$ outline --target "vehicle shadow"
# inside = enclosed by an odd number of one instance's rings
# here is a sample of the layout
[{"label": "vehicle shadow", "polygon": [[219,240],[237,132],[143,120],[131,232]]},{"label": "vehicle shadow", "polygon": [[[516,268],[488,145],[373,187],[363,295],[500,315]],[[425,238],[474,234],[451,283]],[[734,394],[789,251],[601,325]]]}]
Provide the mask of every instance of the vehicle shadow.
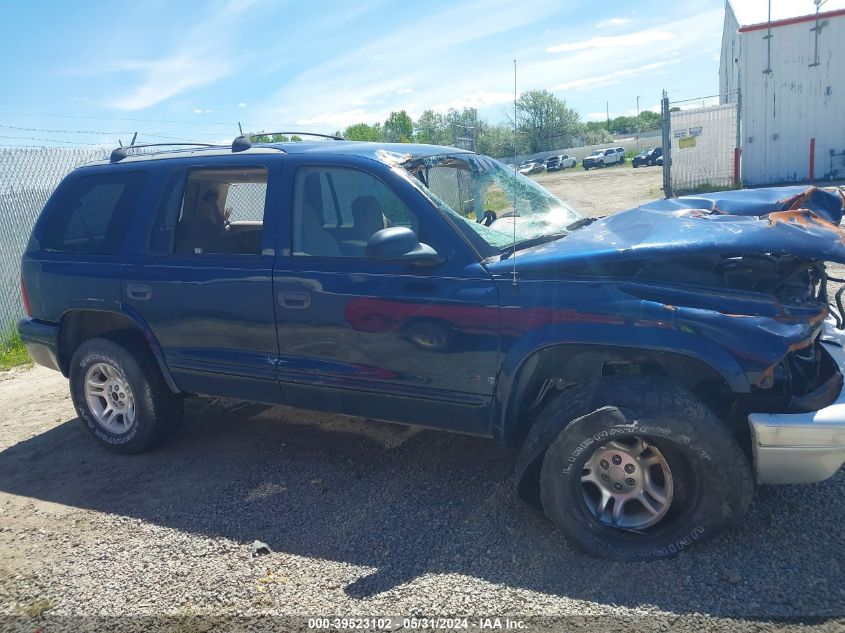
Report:
[{"label": "vehicle shadow", "polygon": [[[644,564],[623,564],[600,561],[572,550],[541,513],[517,500],[509,479],[515,454],[486,440],[281,408],[237,407],[192,400],[183,432],[169,446],[142,456],[120,456],[99,447],[74,419],[0,452],[0,491],[133,518],[192,533],[225,537],[248,545],[257,538],[276,551],[376,568],[344,588],[350,597],[365,599],[429,573],[458,573],[511,589],[526,589],[569,598],[629,607],[652,605],[666,611],[764,619],[796,614],[795,604],[805,616],[838,616],[843,612],[840,588],[845,585],[840,553],[845,545],[845,477],[842,473],[824,484],[802,487],[759,488],[748,518],[730,533],[694,548],[673,560]],[[725,592],[726,570],[735,570],[741,578]],[[812,576],[795,577],[795,570],[812,570]]]}]

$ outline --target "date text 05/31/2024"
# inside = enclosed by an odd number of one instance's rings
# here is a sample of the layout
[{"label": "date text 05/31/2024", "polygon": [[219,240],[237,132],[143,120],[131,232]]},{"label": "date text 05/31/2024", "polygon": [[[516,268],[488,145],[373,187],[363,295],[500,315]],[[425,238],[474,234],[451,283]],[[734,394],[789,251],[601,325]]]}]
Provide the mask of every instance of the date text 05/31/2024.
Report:
[{"label": "date text 05/31/2024", "polygon": [[519,619],[496,617],[455,618],[397,617],[337,617],[335,618],[308,618],[308,628],[315,630],[383,630],[387,631],[398,630],[524,630],[527,623]]}]

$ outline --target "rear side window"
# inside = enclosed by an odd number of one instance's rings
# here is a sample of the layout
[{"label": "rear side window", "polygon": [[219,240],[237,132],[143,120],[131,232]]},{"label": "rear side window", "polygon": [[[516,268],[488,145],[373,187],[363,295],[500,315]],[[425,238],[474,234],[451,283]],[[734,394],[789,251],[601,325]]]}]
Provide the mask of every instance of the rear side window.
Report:
[{"label": "rear side window", "polygon": [[146,182],[146,172],[124,172],[87,176],[77,179],[62,193],[49,210],[40,241],[42,249],[49,251],[92,254],[115,254],[121,249],[131,215]]},{"label": "rear side window", "polygon": [[263,167],[223,167],[219,168],[202,168],[174,174],[156,218],[150,241],[150,251],[159,254],[194,254],[259,255],[261,251],[267,184],[267,169]]}]

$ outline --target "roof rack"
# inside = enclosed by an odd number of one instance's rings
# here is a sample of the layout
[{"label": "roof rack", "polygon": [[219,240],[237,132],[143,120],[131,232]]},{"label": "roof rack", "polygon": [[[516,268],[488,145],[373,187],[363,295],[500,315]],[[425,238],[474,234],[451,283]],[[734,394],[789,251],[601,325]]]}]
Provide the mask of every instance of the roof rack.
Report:
[{"label": "roof rack", "polygon": [[129,151],[136,148],[155,147],[183,146],[204,147],[219,147],[215,145],[206,143],[193,143],[179,142],[177,143],[154,143],[123,146],[117,148],[112,151],[110,157],[110,163],[116,163],[130,156]]},{"label": "roof rack", "polygon": [[346,140],[342,136],[300,131],[271,131],[269,132],[259,132],[242,134],[233,140],[232,147],[232,152],[237,152],[244,151],[251,148],[253,143],[253,138],[260,137],[278,135],[298,135],[319,137],[334,140]]}]

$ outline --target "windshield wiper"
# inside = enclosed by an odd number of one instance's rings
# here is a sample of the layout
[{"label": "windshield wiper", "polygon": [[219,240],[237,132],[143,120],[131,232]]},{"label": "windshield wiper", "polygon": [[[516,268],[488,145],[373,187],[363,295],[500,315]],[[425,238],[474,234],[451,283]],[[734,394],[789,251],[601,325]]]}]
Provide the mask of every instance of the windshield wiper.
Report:
[{"label": "windshield wiper", "polygon": [[599,218],[585,217],[577,220],[571,224],[566,227],[567,231],[577,230],[586,226],[596,221]]},{"label": "windshield wiper", "polygon": [[559,232],[539,236],[518,242],[502,250],[501,255],[501,259],[506,259],[516,251],[554,241],[566,236],[568,232]]}]

